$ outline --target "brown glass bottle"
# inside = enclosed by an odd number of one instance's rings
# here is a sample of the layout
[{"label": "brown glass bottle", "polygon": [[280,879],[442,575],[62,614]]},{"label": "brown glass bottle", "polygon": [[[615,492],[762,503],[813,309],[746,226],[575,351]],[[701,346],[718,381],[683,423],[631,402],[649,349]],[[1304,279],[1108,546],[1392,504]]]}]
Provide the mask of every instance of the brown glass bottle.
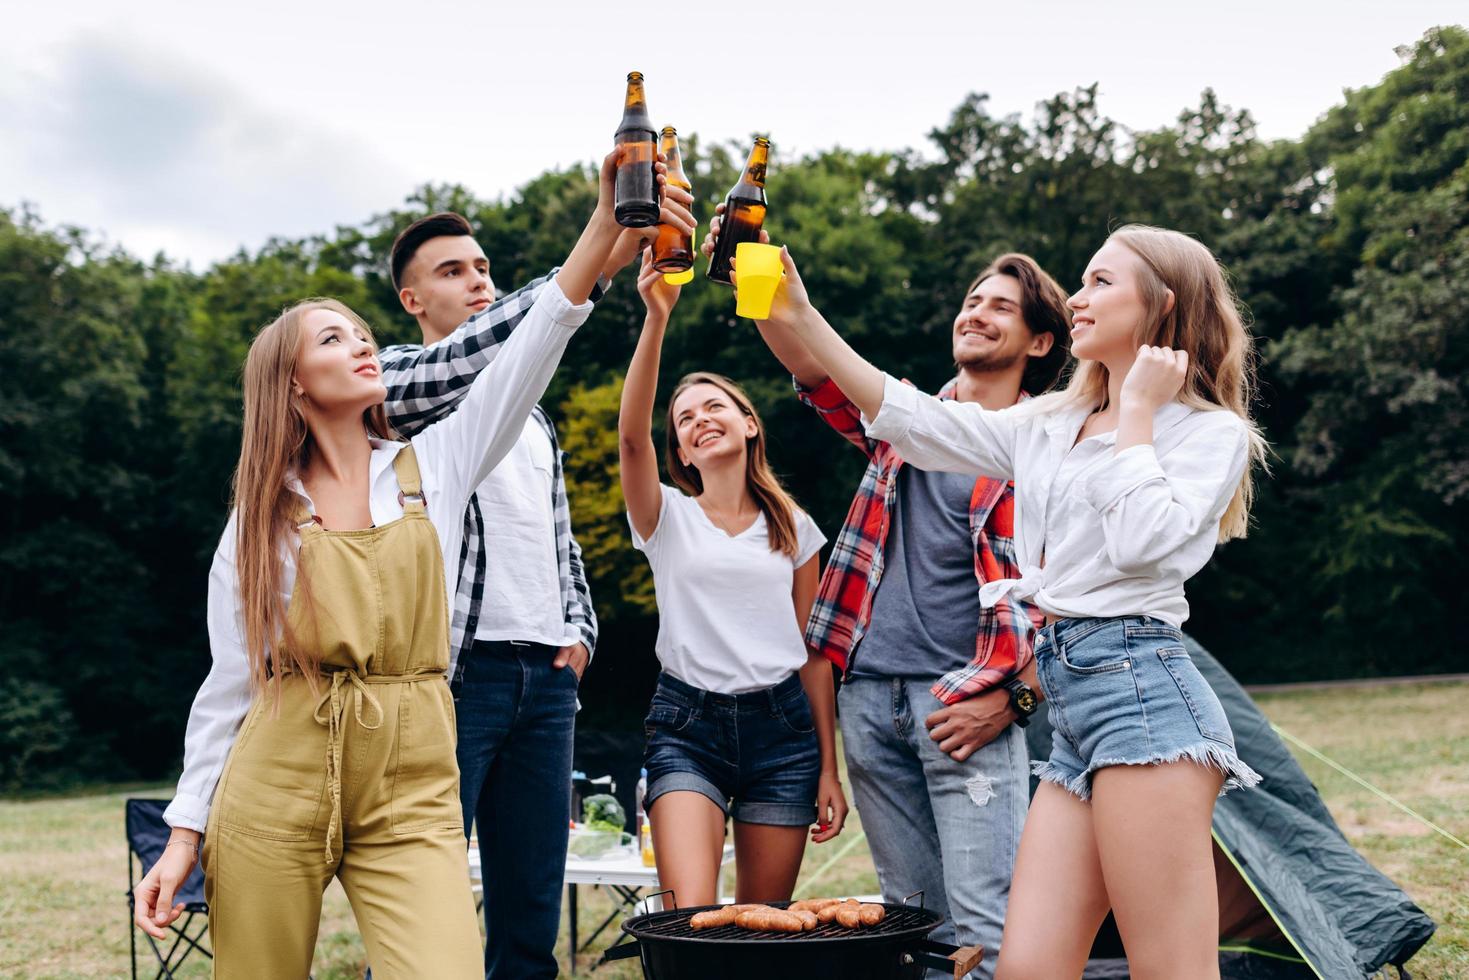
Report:
[{"label": "brown glass bottle", "polygon": [[[682,272],[692,267],[694,255],[693,237],[670,225],[661,223],[654,246],[653,263],[655,270],[666,273]],[[690,191],[691,186],[684,173],[681,162],[681,154],[676,131],[672,126],[665,126],[661,133],[660,150],[665,158],[667,168],[666,184]]]},{"label": "brown glass bottle", "polygon": [[767,209],[765,182],[770,143],[765,137],[757,137],[742,174],[727,196],[718,238],[707,273],[709,280],[730,285],[730,264],[738,244],[745,242],[757,242]]},{"label": "brown glass bottle", "polygon": [[656,136],[647,109],[642,74],[635,71],[628,74],[623,117],[614,138],[619,152],[615,183],[614,217],[619,224],[628,227],[645,227],[657,224],[660,214],[658,187],[656,179]]}]

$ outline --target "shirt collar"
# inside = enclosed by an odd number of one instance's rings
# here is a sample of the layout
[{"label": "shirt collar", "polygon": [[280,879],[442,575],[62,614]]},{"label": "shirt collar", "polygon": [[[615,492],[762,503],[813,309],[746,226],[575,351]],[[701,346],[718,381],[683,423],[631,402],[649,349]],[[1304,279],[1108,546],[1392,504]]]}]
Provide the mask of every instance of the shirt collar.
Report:
[{"label": "shirt collar", "polygon": [[[409,443],[382,439],[374,436],[368,436],[372,451],[369,467],[369,487],[373,487],[386,468],[392,465],[398,454]],[[285,483],[287,489],[295,493],[307,507],[310,512],[314,514],[314,503],[305,489],[298,472],[293,469],[287,472]]]},{"label": "shirt collar", "polygon": [[[960,376],[956,375],[940,389],[936,396],[939,400],[952,400],[956,399],[956,392]],[[1030,394],[1022,389],[1017,399],[1017,404],[1032,398]],[[903,383],[911,385],[908,380],[904,378]]]},{"label": "shirt collar", "polygon": [[[1095,410],[1094,406],[1055,412],[1046,420],[1045,431],[1051,439],[1066,438],[1068,448],[1074,443],[1087,417]],[[1189,416],[1194,410],[1175,399],[1162,406],[1154,413],[1154,439]],[[1104,444],[1115,443],[1116,429],[1097,437]]]}]

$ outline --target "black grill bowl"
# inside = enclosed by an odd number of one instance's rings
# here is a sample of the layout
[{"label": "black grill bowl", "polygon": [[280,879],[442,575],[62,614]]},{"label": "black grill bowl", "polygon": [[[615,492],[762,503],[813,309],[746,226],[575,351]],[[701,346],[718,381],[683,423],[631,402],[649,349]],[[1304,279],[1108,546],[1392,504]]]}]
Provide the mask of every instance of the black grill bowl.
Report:
[{"label": "black grill bowl", "polygon": [[[697,912],[721,908],[717,905],[648,913],[625,920],[621,928],[633,940],[606,950],[604,961],[640,956],[646,980],[821,980],[829,977],[844,980],[919,980],[930,966],[960,978],[978,962],[978,950],[934,942],[926,937],[943,919],[938,913],[913,906],[885,903],[886,917],[877,927],[846,929],[831,923],[803,933],[754,932],[734,926],[694,931],[688,923]],[[768,903],[779,909],[790,903]]]}]

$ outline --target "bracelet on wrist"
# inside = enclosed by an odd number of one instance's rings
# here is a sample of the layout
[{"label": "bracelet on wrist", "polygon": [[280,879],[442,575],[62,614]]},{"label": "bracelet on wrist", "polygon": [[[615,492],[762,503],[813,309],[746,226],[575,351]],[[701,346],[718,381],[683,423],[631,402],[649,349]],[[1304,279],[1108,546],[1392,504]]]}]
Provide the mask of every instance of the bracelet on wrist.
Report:
[{"label": "bracelet on wrist", "polygon": [[180,845],[189,846],[193,848],[195,860],[199,855],[199,843],[182,839],[169,841],[165,846],[165,851],[169,846]]}]

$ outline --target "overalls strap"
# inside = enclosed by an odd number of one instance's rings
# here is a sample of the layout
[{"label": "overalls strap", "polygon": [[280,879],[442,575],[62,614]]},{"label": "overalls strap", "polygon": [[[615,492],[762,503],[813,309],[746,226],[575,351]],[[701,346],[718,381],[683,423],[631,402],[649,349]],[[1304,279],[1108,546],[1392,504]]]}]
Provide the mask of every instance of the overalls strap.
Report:
[{"label": "overalls strap", "polygon": [[404,508],[405,512],[426,512],[426,500],[423,494],[420,473],[412,443],[402,447],[394,459],[393,465],[400,489],[399,502]]}]

